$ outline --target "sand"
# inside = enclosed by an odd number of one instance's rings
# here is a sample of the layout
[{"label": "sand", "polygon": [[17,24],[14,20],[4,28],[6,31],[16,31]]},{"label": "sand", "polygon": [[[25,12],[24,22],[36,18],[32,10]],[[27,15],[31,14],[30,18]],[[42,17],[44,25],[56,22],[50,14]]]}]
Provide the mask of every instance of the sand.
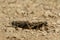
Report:
[{"label": "sand", "polygon": [[[0,0],[0,40],[60,40],[60,0]],[[18,28],[18,30],[15,29],[11,24],[12,21],[23,21],[36,22],[47,21],[48,25],[48,27],[47,25],[48,30],[43,29],[45,28],[45,25],[42,29],[42,31],[40,30],[33,29],[35,30],[31,29],[24,29],[23,31],[23,28]]]}]

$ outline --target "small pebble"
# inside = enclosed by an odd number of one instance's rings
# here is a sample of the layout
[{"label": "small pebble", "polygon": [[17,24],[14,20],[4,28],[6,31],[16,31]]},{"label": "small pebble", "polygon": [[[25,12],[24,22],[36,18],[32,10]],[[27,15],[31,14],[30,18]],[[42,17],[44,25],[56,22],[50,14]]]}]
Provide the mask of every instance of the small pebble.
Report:
[{"label": "small pebble", "polygon": [[60,29],[55,29],[55,31],[57,34],[60,30]]},{"label": "small pebble", "polygon": [[48,32],[44,31],[42,32],[42,36],[44,36],[48,34],[46,33]]},{"label": "small pebble", "polygon": [[58,15],[60,16],[60,12]]},{"label": "small pebble", "polygon": [[57,20],[57,24],[60,24],[60,20]]}]

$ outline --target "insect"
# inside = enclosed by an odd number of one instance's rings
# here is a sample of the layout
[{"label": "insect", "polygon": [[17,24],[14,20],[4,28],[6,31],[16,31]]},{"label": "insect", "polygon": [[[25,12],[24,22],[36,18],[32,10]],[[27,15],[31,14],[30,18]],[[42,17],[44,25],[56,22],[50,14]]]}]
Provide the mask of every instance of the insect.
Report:
[{"label": "insect", "polygon": [[12,21],[12,25],[16,27],[19,27],[25,29],[29,29],[29,25],[30,23],[26,21]]},{"label": "insect", "polygon": [[11,25],[12,23],[12,27],[13,25],[16,29],[18,27],[24,29],[39,29],[43,27],[43,26],[47,26],[47,22],[33,22],[31,23],[27,21],[12,21]]}]

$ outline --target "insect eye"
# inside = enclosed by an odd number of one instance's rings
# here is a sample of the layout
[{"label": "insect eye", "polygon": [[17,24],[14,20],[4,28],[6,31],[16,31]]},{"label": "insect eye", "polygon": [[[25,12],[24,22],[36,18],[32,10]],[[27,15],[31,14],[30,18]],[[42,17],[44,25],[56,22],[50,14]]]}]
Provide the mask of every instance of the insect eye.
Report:
[{"label": "insect eye", "polygon": [[14,21],[13,20],[12,25],[16,25],[16,21]]}]

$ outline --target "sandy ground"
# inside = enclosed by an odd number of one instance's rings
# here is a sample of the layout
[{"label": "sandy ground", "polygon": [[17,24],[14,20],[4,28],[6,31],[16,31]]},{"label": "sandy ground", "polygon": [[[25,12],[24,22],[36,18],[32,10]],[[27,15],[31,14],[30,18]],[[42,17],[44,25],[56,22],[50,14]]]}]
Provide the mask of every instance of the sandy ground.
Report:
[{"label": "sandy ground", "polygon": [[[0,40],[60,40],[60,0],[0,0]],[[44,30],[44,28],[42,28],[42,31],[38,30],[26,29],[22,30],[22,28],[18,28],[18,30],[15,30],[15,29],[11,24],[12,21],[25,21],[34,22],[43,21],[47,21],[48,23],[48,30]]]}]

